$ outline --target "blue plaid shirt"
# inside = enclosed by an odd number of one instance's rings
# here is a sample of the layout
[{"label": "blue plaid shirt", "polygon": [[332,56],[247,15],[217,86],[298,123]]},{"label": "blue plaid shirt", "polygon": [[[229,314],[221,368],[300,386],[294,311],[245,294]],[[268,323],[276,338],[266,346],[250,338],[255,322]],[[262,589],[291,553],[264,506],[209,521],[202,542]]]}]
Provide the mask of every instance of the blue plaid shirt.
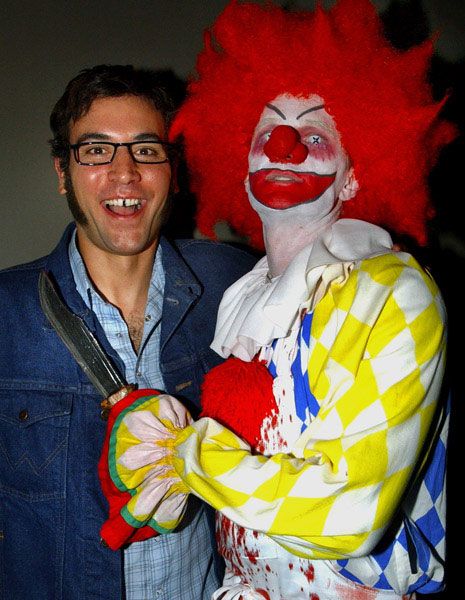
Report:
[{"label": "blue plaid shirt", "polygon": [[[209,598],[218,586],[213,566],[210,532],[203,509],[197,513],[188,526],[178,532],[167,535],[163,535],[130,545],[124,552],[124,569],[127,600],[200,600]],[[160,334],[165,277],[162,262],[162,249],[158,245],[148,293],[142,342],[138,355],[133,349],[126,324],[117,308],[103,299],[92,285],[76,245],[76,233],[74,233],[69,248],[69,258],[77,290],[89,308],[94,311],[111,345],[119,355],[125,366],[125,377],[128,382],[135,383],[141,388],[165,389],[159,364]]]}]

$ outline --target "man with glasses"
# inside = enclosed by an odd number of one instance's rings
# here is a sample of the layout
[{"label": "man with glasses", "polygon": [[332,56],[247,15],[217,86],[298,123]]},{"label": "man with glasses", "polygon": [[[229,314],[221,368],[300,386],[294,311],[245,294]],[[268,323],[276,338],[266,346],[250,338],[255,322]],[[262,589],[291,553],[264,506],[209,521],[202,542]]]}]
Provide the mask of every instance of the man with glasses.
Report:
[{"label": "man with glasses", "polygon": [[128,599],[148,598],[194,600],[209,598],[217,583],[212,537],[204,506],[194,502],[177,533],[128,544],[121,552],[113,552],[100,539],[99,531],[107,515],[107,505],[98,485],[97,468],[107,422],[97,393],[47,321],[40,307],[37,286],[40,271],[47,270],[68,307],[82,318],[128,381],[142,388],[165,390],[180,399],[195,413],[199,406],[199,387],[204,373],[220,360],[210,348],[217,308],[224,289],[250,268],[254,260],[244,252],[221,244],[192,239],[171,245],[160,233],[169,213],[170,198],[174,188],[173,172],[175,148],[166,141],[172,106],[155,73],[126,66],[99,66],[85,70],[71,81],[51,113],[52,153],[60,193],[66,196],[74,221],[66,230],[57,248],[47,257],[0,273],[1,341],[0,368],[0,523],[3,563],[0,590],[7,598]]}]

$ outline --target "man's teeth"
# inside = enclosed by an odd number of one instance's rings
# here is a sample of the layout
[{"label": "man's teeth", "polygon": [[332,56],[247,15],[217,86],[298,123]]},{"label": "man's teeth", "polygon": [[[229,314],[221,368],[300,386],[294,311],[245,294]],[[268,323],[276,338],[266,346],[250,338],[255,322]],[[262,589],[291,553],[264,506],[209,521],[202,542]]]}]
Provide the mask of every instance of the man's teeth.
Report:
[{"label": "man's teeth", "polygon": [[139,199],[124,199],[118,198],[120,199],[114,199],[105,201],[105,205],[108,207],[112,206],[125,207],[135,206],[138,210],[141,206],[141,200]]}]

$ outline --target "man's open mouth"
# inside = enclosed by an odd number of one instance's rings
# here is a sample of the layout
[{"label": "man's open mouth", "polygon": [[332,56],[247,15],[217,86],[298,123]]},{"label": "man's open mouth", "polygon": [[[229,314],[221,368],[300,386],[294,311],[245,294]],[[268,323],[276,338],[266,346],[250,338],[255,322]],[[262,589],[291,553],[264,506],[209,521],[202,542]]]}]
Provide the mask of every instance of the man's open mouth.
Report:
[{"label": "man's open mouth", "polygon": [[113,199],[105,200],[104,203],[105,207],[111,212],[117,215],[122,216],[126,216],[134,214],[140,210],[142,206],[142,200],[134,198],[115,198]]}]

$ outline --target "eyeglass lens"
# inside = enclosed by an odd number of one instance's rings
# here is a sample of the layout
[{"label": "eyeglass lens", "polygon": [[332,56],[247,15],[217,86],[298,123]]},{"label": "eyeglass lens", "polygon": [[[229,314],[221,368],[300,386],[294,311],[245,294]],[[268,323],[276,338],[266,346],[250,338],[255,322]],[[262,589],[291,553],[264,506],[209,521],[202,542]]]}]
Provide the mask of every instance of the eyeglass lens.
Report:
[{"label": "eyeglass lens", "polygon": [[[88,165],[95,165],[109,163],[113,160],[116,153],[120,145],[114,145],[110,143],[100,142],[90,142],[81,144],[77,146],[77,154],[78,162]],[[150,141],[144,142],[136,142],[125,144],[128,148],[132,157],[136,162],[150,164],[155,164],[166,161],[168,157],[165,147],[162,143]]]}]

